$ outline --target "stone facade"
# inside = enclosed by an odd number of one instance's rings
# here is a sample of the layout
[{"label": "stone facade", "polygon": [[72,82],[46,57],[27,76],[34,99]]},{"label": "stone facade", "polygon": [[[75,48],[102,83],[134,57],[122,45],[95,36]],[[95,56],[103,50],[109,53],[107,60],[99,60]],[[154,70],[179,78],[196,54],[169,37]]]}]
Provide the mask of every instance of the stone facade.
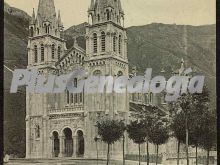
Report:
[{"label": "stone facade", "polygon": [[[92,75],[111,75],[115,77],[122,75],[128,75],[127,42],[126,32],[121,23],[124,17],[121,7],[120,1],[113,1],[109,4],[110,1],[100,1],[92,2],[88,12],[89,16],[92,17],[92,24],[86,27],[86,50],[83,49],[75,42],[72,48],[67,51],[65,41],[63,38],[63,25],[59,13],[57,17],[53,0],[39,0],[38,12],[36,16],[34,10],[29,27],[30,33],[28,44],[28,68],[37,67],[41,75],[55,74],[56,75],[65,74],[71,72],[77,68],[82,68]],[[96,146],[94,139],[97,134],[97,129],[95,126],[97,120],[102,117],[110,117],[116,119],[128,119],[129,99],[128,94],[72,94],[67,91],[65,93],[59,94],[33,94],[27,93],[26,106],[26,158],[42,158],[65,157],[76,157],[93,158],[97,155],[95,154]],[[122,151],[121,143],[119,142],[112,146],[113,156],[118,156]],[[100,156],[105,157],[107,148],[106,144],[99,142],[98,146],[100,151]],[[74,83],[78,84],[78,79]],[[96,13],[100,13],[99,17]]]},{"label": "stone facade", "polygon": [[[162,109],[166,109],[166,104],[164,100],[164,94],[154,95],[151,93],[143,95],[141,94],[114,94],[86,94],[82,93],[78,94],[72,94],[67,91],[65,93],[59,94],[47,94],[27,93],[26,98],[26,158],[36,158],[75,157],[96,158],[96,150],[98,145],[100,158],[106,158],[107,145],[100,141],[96,144],[94,139],[97,135],[96,121],[104,117],[108,117],[120,120],[128,121],[129,117],[130,103],[144,104],[153,104],[158,106]],[[60,14],[55,12],[54,0],[39,0],[38,11],[36,17],[34,10],[29,28],[30,32],[28,43],[28,68],[37,67],[40,74],[47,76],[49,74],[59,75],[69,73],[78,68],[82,68],[91,75],[98,75],[118,77],[122,75],[129,76],[137,74],[134,67],[130,75],[128,69],[127,46],[127,37],[125,28],[123,27],[124,15],[120,0],[91,0],[91,5],[88,11],[88,15],[91,22],[86,28],[86,50],[82,49],[75,40],[75,44],[71,48],[67,50],[65,41],[63,37],[63,26]],[[171,155],[176,153],[177,149],[177,140],[171,139],[168,143],[160,147],[160,153],[164,155],[163,159],[166,159],[170,161],[175,160]],[[126,135],[125,140],[125,151],[126,155],[138,155],[138,148]],[[122,140],[111,146],[111,151],[112,157],[117,158],[122,157]],[[151,143],[149,149],[151,154],[156,152],[155,146]],[[141,145],[141,152],[146,155],[146,144]],[[76,79],[73,84],[77,86],[78,80]],[[183,146],[182,151],[185,151]]]}]

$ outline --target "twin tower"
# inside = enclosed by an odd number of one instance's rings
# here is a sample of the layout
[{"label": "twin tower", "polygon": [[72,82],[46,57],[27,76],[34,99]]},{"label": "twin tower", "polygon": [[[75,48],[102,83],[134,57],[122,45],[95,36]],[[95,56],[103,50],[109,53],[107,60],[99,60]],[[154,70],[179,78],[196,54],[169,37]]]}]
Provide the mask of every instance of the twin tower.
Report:
[{"label": "twin tower", "polygon": [[[120,0],[91,0],[91,4],[88,10],[89,22],[90,24],[86,26],[85,42],[86,40],[86,50],[80,47],[76,41],[70,49],[66,49],[66,42],[64,36],[64,30],[60,12],[56,13],[54,0],[39,0],[37,15],[34,11],[31,19],[29,29],[28,52],[28,68],[38,68],[39,74],[45,75],[52,74],[59,75],[69,73],[78,68],[82,68],[87,71],[90,75],[101,75],[106,76],[110,75],[116,77],[128,74],[127,43],[127,38],[126,31],[124,27],[124,12],[122,8]],[[77,157],[92,158],[96,158],[96,146],[94,139],[98,134],[95,125],[97,121],[106,118],[112,118],[125,121],[128,119],[129,105],[129,98],[127,94],[106,93],[102,94],[74,94],[67,92],[60,94],[49,94],[27,93],[26,100],[26,158],[33,158]],[[122,156],[122,143],[118,142],[111,147],[113,156]],[[100,141],[98,145],[101,157],[105,157],[107,150],[107,145]],[[78,80],[74,78],[73,85],[77,86]],[[45,79],[45,84],[48,85]]]}]

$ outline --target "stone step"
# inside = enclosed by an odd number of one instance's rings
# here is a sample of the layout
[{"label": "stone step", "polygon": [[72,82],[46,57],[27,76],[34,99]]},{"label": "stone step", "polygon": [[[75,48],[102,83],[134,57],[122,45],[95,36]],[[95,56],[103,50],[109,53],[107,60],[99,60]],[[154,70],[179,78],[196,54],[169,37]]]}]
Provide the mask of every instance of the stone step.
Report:
[{"label": "stone step", "polygon": [[[5,165],[97,165],[97,161],[93,159],[11,159],[9,162],[4,164]],[[123,165],[123,162],[120,160],[111,160],[109,165]],[[138,162],[136,161],[127,161],[126,159],[126,165],[138,165]],[[98,163],[98,165],[106,165],[106,160],[99,160]],[[146,162],[142,162],[141,165],[146,165]],[[152,164],[151,164],[149,165],[154,165]]]}]

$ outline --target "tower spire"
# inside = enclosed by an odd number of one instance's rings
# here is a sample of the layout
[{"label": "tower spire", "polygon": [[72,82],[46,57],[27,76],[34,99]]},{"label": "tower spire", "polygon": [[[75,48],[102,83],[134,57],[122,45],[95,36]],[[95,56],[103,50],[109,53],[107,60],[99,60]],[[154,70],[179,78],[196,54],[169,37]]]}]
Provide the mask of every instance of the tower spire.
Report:
[{"label": "tower spire", "polygon": [[39,18],[43,21],[52,21],[50,22],[54,21],[55,17],[56,19],[56,12],[54,2],[54,0],[39,0],[38,10],[38,14],[37,14]]},{"label": "tower spire", "polygon": [[33,7],[32,19],[31,17],[31,23],[32,25],[35,24],[35,11]]},{"label": "tower spire", "polygon": [[61,19],[60,10],[58,12],[58,25],[59,27],[63,27],[63,24]]},{"label": "tower spire", "polygon": [[89,11],[93,11],[95,8],[95,1],[93,0],[91,0],[91,4],[89,10]]},{"label": "tower spire", "polygon": [[60,11],[58,11],[58,18],[57,15],[55,7],[54,0],[39,0],[38,9],[37,14],[35,19],[36,25],[35,29],[37,30],[36,33],[38,35],[43,35],[47,34],[48,35],[52,35],[59,38],[62,38],[63,25],[60,14]]},{"label": "tower spire", "polygon": [[120,0],[95,0],[97,1],[91,0],[91,4],[88,12],[90,13],[88,14],[92,16],[93,24],[101,23],[110,21],[115,23],[119,25],[121,25],[121,19],[124,18],[124,13],[122,9],[121,2]]}]

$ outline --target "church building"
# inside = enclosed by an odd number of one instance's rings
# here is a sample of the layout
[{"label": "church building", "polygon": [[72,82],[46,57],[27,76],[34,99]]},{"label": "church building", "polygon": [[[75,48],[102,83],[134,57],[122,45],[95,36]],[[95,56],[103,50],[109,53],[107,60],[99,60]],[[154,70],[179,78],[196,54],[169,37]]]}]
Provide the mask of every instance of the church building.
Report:
[{"label": "church building", "polygon": [[[151,93],[143,95],[141,94],[129,94],[106,93],[89,94],[85,93],[73,94],[67,90],[63,93],[46,94],[38,93],[26,93],[26,158],[62,158],[66,157],[75,158],[96,158],[96,150],[98,146],[100,158],[106,158],[107,148],[107,144],[100,141],[96,144],[95,139],[98,135],[98,131],[96,126],[96,122],[105,118],[109,118],[118,120],[129,121],[131,105],[150,104],[156,105],[162,109],[166,109],[166,104],[163,93],[158,97]],[[90,75],[101,76],[112,76],[116,78],[119,76],[131,76],[136,74],[136,70],[134,67],[129,75],[129,64],[127,54],[127,44],[128,40],[124,26],[124,21],[125,15],[121,4],[121,0],[91,0],[91,4],[88,10],[88,16],[91,22],[86,27],[86,33],[85,37],[86,43],[86,49],[81,48],[75,39],[74,45],[69,49],[66,48],[66,42],[64,38],[64,29],[61,17],[60,12],[56,12],[54,0],[39,0],[38,9],[37,13],[33,12],[29,27],[30,32],[28,42],[28,64],[27,68],[38,68],[38,74],[46,76],[50,74],[57,75],[68,74],[79,68],[83,69]],[[171,139],[168,143],[160,147],[160,156],[163,152],[163,159],[170,157],[170,161],[175,160],[176,156],[171,157],[177,153],[177,140]],[[125,140],[125,151],[126,155],[134,156],[138,154],[138,148],[126,135]],[[123,147],[122,140],[111,146],[111,158],[122,158]],[[150,143],[149,150],[151,154],[156,152],[156,146]],[[146,144],[141,145],[141,152],[146,155]],[[72,84],[77,87],[79,80],[75,78]],[[184,62],[182,61],[181,68],[184,69]]]},{"label": "church building", "polygon": [[[91,75],[99,75],[116,77],[128,74],[127,43],[126,29],[123,27],[124,15],[120,0],[91,0],[91,5],[88,10],[88,15],[91,20],[91,24],[86,27],[86,51],[75,42],[72,48],[67,50],[62,21],[59,11],[57,15],[55,8],[54,0],[39,0],[38,10],[35,16],[35,10],[33,13],[29,28],[30,33],[28,43],[28,68],[38,68],[39,74],[43,75],[54,74],[54,75],[67,74],[79,68],[86,70]],[[81,157],[88,158],[92,158],[96,157],[96,146],[94,139],[97,135],[96,122],[103,117],[108,117],[120,120],[128,120],[129,98],[127,94],[106,93],[100,94],[73,94],[67,91],[65,93],[59,94],[49,94],[27,93],[26,100],[26,158]],[[122,152],[121,141],[113,145],[111,149],[115,156],[121,155]],[[98,145],[101,158],[106,156],[107,145],[100,141]],[[74,86],[77,86],[78,80],[74,79]]]}]

